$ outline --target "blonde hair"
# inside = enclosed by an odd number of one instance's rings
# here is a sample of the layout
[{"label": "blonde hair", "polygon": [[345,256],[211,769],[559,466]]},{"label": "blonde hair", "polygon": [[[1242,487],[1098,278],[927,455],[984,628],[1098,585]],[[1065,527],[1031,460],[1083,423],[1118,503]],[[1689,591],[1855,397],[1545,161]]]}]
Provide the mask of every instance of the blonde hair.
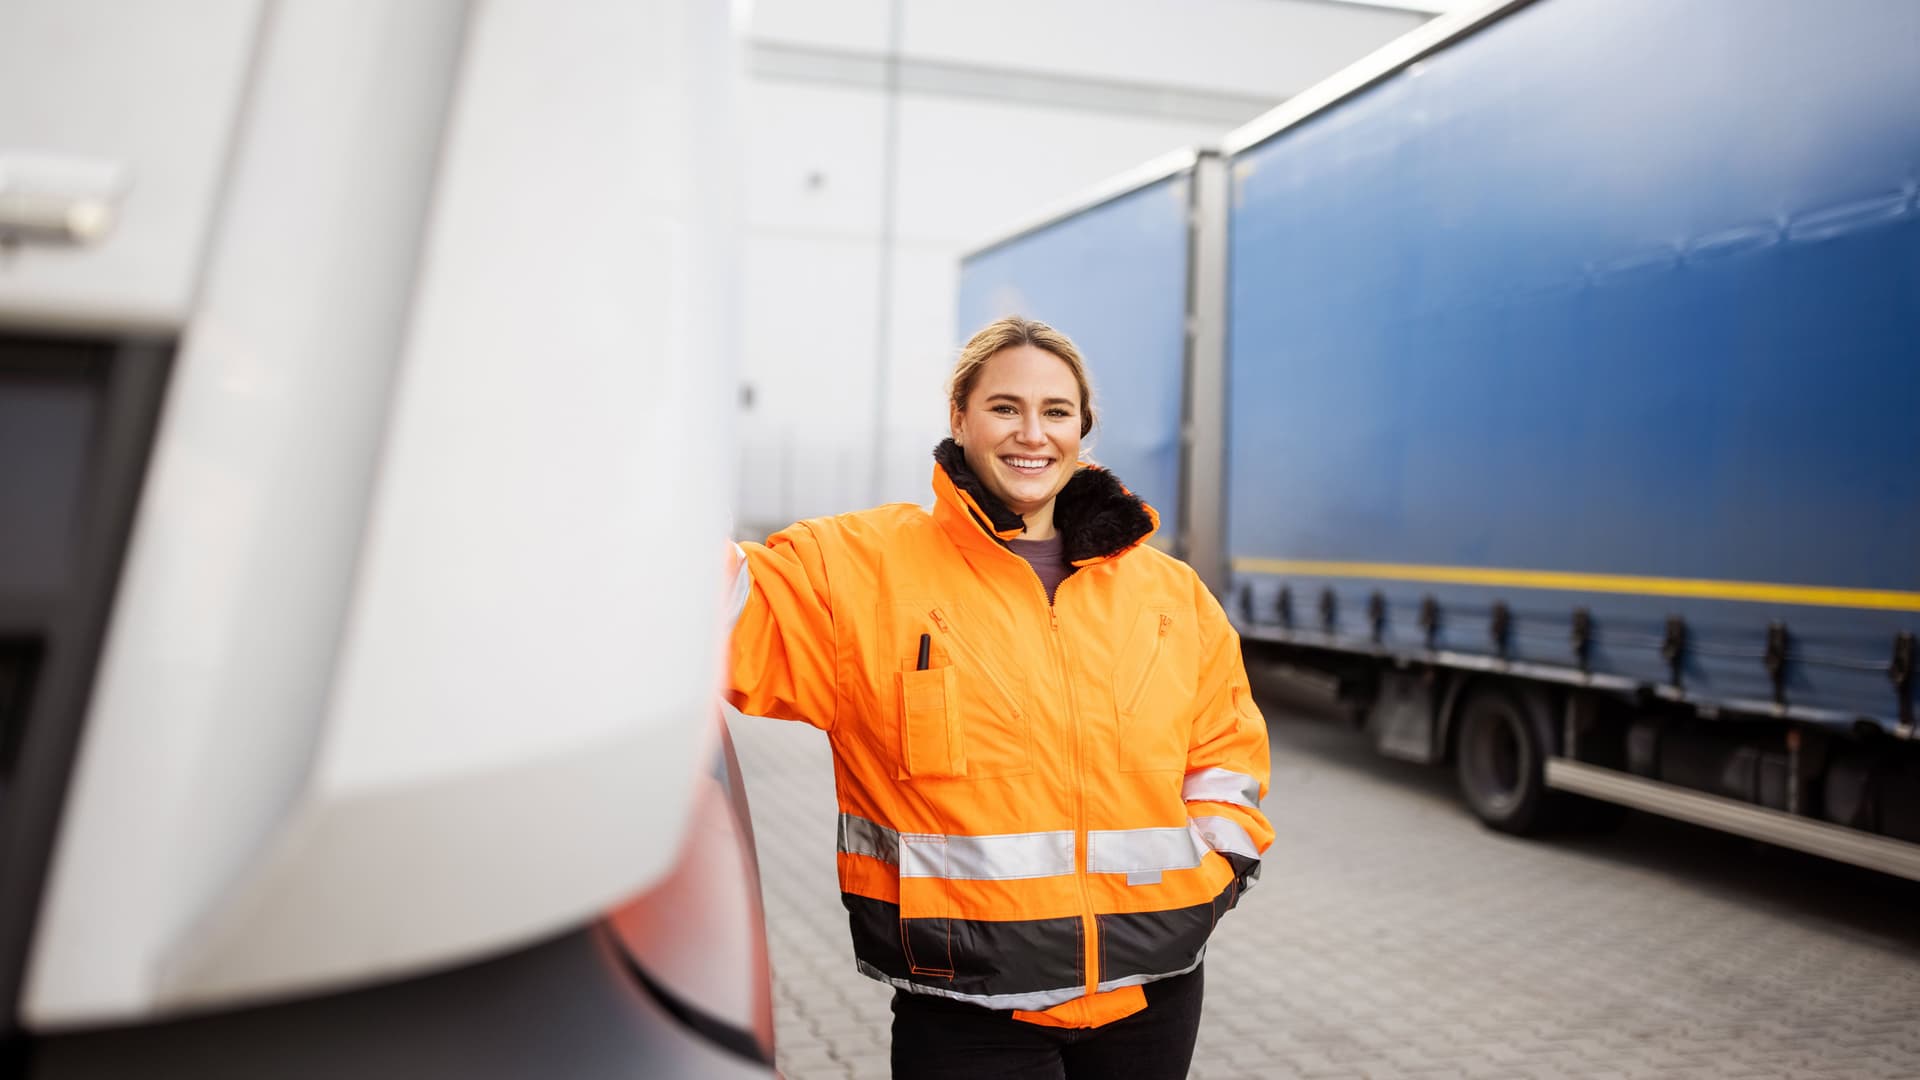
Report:
[{"label": "blonde hair", "polygon": [[962,411],[984,365],[994,356],[1006,349],[1022,345],[1030,345],[1056,356],[1068,366],[1079,388],[1082,438],[1090,433],[1095,421],[1092,390],[1082,356],[1069,338],[1045,323],[1015,315],[999,319],[976,332],[963,348],[948,381],[948,396],[953,409]]}]

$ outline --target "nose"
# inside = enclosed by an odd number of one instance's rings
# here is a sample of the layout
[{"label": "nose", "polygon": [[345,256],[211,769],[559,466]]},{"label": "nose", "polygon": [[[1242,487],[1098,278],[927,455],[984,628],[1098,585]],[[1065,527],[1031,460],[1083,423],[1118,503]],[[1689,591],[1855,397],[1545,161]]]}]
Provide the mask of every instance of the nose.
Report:
[{"label": "nose", "polygon": [[1037,446],[1044,445],[1045,439],[1039,414],[1029,411],[1023,417],[1018,434],[1019,440],[1025,445]]}]

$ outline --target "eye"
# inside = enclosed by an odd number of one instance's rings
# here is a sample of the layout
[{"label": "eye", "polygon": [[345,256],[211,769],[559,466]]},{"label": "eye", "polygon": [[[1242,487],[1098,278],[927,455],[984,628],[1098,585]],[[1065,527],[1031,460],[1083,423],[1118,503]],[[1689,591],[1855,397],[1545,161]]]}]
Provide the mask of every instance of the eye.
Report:
[{"label": "eye", "polygon": [[1058,419],[1070,418],[1071,414],[1066,408],[1056,406],[1048,410],[1048,416]]},{"label": "eye", "polygon": [[1014,415],[1015,409],[1009,404],[1002,403],[992,407],[993,412],[1000,415]]}]

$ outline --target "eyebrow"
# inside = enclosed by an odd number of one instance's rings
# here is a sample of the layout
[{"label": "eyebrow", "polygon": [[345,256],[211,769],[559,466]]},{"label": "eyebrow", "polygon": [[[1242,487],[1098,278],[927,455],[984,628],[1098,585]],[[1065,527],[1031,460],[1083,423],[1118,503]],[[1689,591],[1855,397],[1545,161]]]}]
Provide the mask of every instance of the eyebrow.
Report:
[{"label": "eyebrow", "polygon": [[[990,402],[1002,400],[1015,404],[1023,404],[1023,398],[1010,393],[995,393],[987,396],[986,400]],[[1073,406],[1078,404],[1071,399],[1055,397],[1042,400],[1042,405],[1060,405]]]}]

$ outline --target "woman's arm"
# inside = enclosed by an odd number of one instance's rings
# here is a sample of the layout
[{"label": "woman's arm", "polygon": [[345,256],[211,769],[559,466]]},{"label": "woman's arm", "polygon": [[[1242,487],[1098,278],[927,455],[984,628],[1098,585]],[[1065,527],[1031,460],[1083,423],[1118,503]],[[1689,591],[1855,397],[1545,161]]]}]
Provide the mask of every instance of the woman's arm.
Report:
[{"label": "woman's arm", "polygon": [[736,575],[732,601],[738,612],[731,635],[725,697],[743,713],[803,721],[827,731],[834,725],[837,699],[836,639],[829,579],[819,539],[808,525],[802,522],[772,536],[765,545],[749,543],[736,546]]},{"label": "woman's arm", "polygon": [[1212,849],[1227,858],[1241,879],[1243,891],[1258,877],[1260,857],[1274,839],[1273,827],[1258,807],[1268,788],[1270,761],[1266,722],[1253,700],[1241,655],[1239,639],[1215,598],[1195,579],[1201,626],[1201,667],[1197,700],[1201,703],[1188,754],[1183,791],[1189,817]]}]

